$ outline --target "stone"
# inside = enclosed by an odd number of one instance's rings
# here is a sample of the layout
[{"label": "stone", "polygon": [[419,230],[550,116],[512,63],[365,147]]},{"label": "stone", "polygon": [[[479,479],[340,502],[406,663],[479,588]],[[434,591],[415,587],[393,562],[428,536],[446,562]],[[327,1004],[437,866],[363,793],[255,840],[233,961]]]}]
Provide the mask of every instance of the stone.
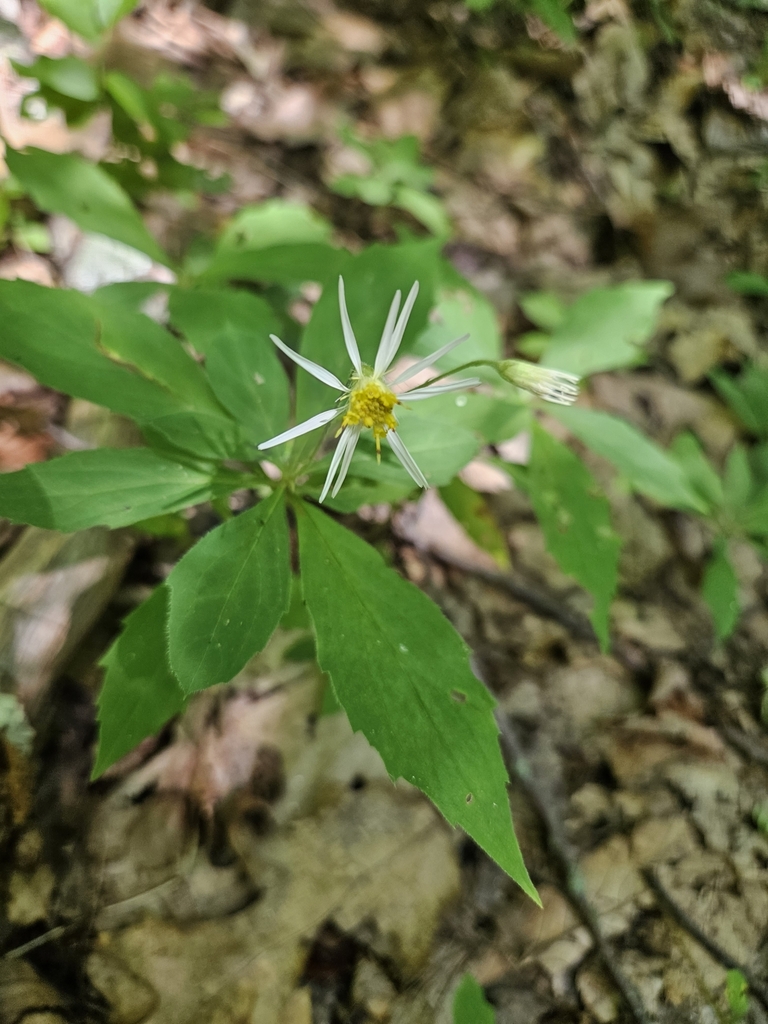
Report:
[{"label": "stone", "polygon": [[652,818],[635,826],[631,838],[631,846],[633,858],[638,865],[645,866],[656,864],[665,861],[677,861],[699,849],[700,844],[693,828],[683,813],[671,818]]},{"label": "stone", "polygon": [[627,928],[636,912],[634,902],[643,892],[646,887],[634,861],[628,839],[620,835],[616,835],[580,859],[579,867],[584,883],[587,898],[600,916],[603,929],[607,936],[619,934]]},{"label": "stone", "polygon": [[576,978],[576,987],[586,1007],[597,1021],[601,1024],[608,1024],[617,1019],[621,1005],[619,993],[612,987],[603,974],[596,967],[588,966],[579,971]]},{"label": "stone", "polygon": [[642,704],[642,696],[637,686],[619,664],[608,658],[600,657],[584,664],[556,669],[547,676],[545,690],[548,703],[566,719],[568,728],[582,734],[601,721],[622,716],[638,710]]},{"label": "stone", "polygon": [[43,921],[49,918],[51,898],[56,879],[50,866],[43,864],[30,874],[16,870],[10,877],[6,913],[9,922],[20,927],[28,926],[38,921]]},{"label": "stone", "polygon": [[141,1024],[157,1005],[158,998],[151,986],[131,971],[116,957],[107,952],[97,949],[88,956],[85,966],[86,972],[92,985],[104,998],[109,1006],[108,1024]]},{"label": "stone", "polygon": [[356,966],[352,987],[352,998],[354,1003],[362,1007],[374,1021],[383,1021],[388,1019],[391,1007],[396,997],[396,989],[381,967],[374,961],[368,958],[362,958]]},{"label": "stone", "polygon": [[671,621],[668,610],[657,605],[643,605],[639,603],[616,599],[611,608],[613,624],[617,632],[626,639],[634,641],[658,653],[676,653],[685,649],[686,643],[682,636],[678,633]]}]

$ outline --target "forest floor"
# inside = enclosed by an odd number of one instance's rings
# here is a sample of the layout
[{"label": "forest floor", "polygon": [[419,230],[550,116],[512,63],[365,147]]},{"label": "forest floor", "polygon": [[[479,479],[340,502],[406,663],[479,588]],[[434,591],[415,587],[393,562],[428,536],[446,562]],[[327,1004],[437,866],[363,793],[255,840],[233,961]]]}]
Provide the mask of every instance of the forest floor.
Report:
[{"label": "forest floor", "polygon": [[[600,653],[584,614],[584,595],[548,555],[526,496],[481,479],[509,543],[513,571],[506,575],[446,523],[433,495],[395,515],[377,507],[359,527],[389,549],[398,568],[437,601],[472,648],[475,668],[498,697],[515,824],[544,909],[540,911],[467,839],[450,831],[425,798],[404,784],[392,786],[377,755],[340,715],[316,716],[322,682],[294,632],[281,632],[233,684],[203,694],[183,717],[90,785],[100,657],[124,616],[169,570],[180,551],[175,542],[97,530],[66,536],[0,525],[0,668],[27,708],[38,738],[29,757],[4,739],[0,783],[0,943],[0,1024],[369,1024],[450,1024],[452,992],[467,969],[482,983],[501,1024],[676,1021],[736,1024],[739,1000],[726,995],[727,972],[739,970],[748,984],[748,1020],[768,1021],[768,734],[761,723],[762,671],[768,663],[768,573],[749,545],[732,545],[743,615],[731,640],[718,646],[698,590],[711,538],[700,522],[614,488],[606,464],[581,452],[607,490],[624,544],[610,655]],[[332,220],[342,241],[393,240],[409,216],[335,195],[326,183],[356,159],[339,135],[344,122],[367,138],[416,135],[457,233],[448,256],[494,304],[510,343],[529,327],[516,300],[536,288],[574,296],[595,285],[647,278],[674,282],[646,368],[596,375],[584,401],[623,416],[665,445],[683,427],[694,429],[714,463],[721,464],[739,429],[706,382],[708,370],[765,351],[768,305],[733,294],[722,281],[729,270],[768,270],[768,194],[760,185],[768,156],[768,92],[744,89],[742,76],[759,62],[768,15],[713,0],[681,0],[669,6],[679,30],[671,34],[663,4],[591,0],[579,16],[580,45],[568,50],[540,22],[497,10],[480,20],[451,0],[235,1],[221,14],[184,1],[147,0],[118,30],[109,60],[147,79],[164,66],[181,67],[221,95],[230,126],[197,131],[183,154],[191,163],[232,176],[229,190],[192,205],[162,194],[150,198],[147,222],[172,253],[246,204],[277,196],[307,201]],[[71,52],[73,38],[27,0],[1,0],[0,128],[9,140],[98,153],[106,134],[98,124],[73,137],[59,121],[21,122],[14,112],[20,94],[7,57]],[[100,411],[53,394],[10,367],[0,367],[0,464],[8,470],[47,456],[53,429],[92,439],[106,429]],[[104,272],[104,254],[55,217],[50,256],[8,251],[0,259],[0,275],[86,288]],[[190,526],[201,533],[215,520],[201,508]]]}]

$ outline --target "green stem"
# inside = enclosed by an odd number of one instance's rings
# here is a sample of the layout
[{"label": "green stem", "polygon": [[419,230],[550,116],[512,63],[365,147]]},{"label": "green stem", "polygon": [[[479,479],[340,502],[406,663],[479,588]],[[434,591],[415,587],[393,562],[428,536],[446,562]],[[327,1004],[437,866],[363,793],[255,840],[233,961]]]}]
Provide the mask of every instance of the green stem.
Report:
[{"label": "green stem", "polygon": [[478,359],[466,363],[443,373],[437,377],[431,379],[421,386],[429,386],[449,376],[453,376],[463,370],[478,366],[490,366],[496,368],[498,360]]}]

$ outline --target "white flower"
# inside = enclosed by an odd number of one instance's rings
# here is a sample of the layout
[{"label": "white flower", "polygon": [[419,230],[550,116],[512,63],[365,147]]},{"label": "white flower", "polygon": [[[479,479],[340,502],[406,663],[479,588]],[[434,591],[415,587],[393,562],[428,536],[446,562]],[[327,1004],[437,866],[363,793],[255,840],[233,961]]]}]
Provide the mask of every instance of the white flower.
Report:
[{"label": "white flower", "polygon": [[362,363],[346,305],[343,279],[339,277],[339,301],[344,340],[353,367],[349,384],[344,384],[331,372],[292,350],[274,335],[270,335],[272,341],[285,355],[325,384],[342,393],[335,407],[320,413],[259,445],[259,450],[265,450],[324,426],[341,415],[340,439],[332,459],[320,498],[322,503],[329,492],[336,497],[347,474],[359,437],[364,429],[371,429],[379,452],[381,439],[385,437],[404,468],[419,486],[427,488],[429,484],[397,432],[395,408],[404,399],[414,401],[479,385],[481,380],[474,378],[423,386],[398,394],[392,389],[432,365],[466,339],[466,335],[451,342],[411,366],[393,380],[388,379],[388,371],[399,349],[419,288],[418,281],[414,285],[400,311],[401,291],[397,291],[390,307],[373,367]]},{"label": "white flower", "polygon": [[520,360],[510,359],[497,363],[497,370],[504,379],[521,388],[549,402],[564,405],[572,405],[578,396],[579,376],[562,371],[550,369]]}]

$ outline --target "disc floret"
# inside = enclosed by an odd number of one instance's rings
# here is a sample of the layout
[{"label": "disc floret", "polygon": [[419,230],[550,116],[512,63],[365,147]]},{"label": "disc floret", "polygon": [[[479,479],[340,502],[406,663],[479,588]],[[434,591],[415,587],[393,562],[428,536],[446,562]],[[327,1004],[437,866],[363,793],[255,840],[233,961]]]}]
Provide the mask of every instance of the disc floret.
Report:
[{"label": "disc floret", "polygon": [[347,397],[347,402],[339,433],[347,427],[371,429],[376,443],[377,455],[380,455],[381,440],[387,435],[388,431],[394,431],[397,426],[397,420],[393,410],[400,402],[397,396],[387,385],[384,380],[377,376],[370,368],[363,366],[361,375],[353,375],[353,383]]}]

